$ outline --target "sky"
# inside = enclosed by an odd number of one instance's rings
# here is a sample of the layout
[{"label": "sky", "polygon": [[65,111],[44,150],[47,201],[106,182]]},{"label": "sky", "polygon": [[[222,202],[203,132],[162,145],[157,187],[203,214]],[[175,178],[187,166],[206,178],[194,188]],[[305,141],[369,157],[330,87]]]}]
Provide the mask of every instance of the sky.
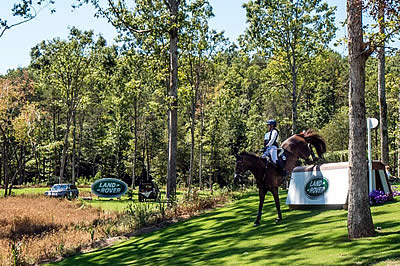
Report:
[{"label": "sky", "polygon": [[[32,47],[44,40],[50,40],[57,37],[64,39],[68,36],[69,28],[74,26],[81,30],[93,30],[97,34],[101,34],[105,37],[109,44],[113,43],[113,39],[117,34],[114,28],[104,19],[94,17],[95,10],[89,5],[73,10],[70,5],[71,1],[57,0],[55,6],[56,12],[51,15],[48,9],[41,10],[35,19],[6,31],[0,39],[0,74],[6,74],[7,70],[19,67],[25,67],[29,65],[30,61],[30,52]],[[208,0],[212,6],[215,16],[210,22],[210,27],[218,31],[224,31],[226,36],[233,42],[236,41],[237,37],[245,31],[246,27],[246,15],[242,4],[248,0]],[[340,0],[327,0],[328,4],[332,6],[337,6],[336,19],[336,23],[339,28],[337,34],[339,37],[345,35],[345,29],[340,23],[345,19],[346,9],[346,1]],[[0,13],[0,18],[7,19],[11,22],[16,21],[11,15],[11,9],[15,0],[1,0]],[[344,55],[345,47],[334,48]]]}]

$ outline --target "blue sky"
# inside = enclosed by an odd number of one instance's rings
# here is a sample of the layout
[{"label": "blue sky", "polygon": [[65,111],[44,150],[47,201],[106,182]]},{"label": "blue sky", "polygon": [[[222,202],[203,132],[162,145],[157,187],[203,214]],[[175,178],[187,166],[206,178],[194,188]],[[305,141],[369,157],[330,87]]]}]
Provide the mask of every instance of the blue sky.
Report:
[{"label": "blue sky", "polygon": [[[98,19],[93,17],[94,11],[92,7],[88,5],[73,11],[70,5],[71,1],[56,0],[56,13],[52,14],[46,9],[41,11],[35,19],[29,22],[8,30],[0,39],[0,74],[5,74],[8,69],[28,66],[30,61],[30,51],[32,47],[43,40],[49,40],[56,37],[65,38],[68,34],[70,27],[75,26],[80,29],[85,30],[93,29],[97,35],[101,33],[110,44],[116,35],[114,28],[103,19]],[[215,16],[210,22],[211,27],[219,31],[225,30],[225,34],[231,41],[235,41],[238,36],[243,33],[246,27],[246,18],[245,11],[241,6],[248,0],[208,0],[213,7]],[[344,36],[345,32],[345,28],[339,26],[339,22],[344,20],[346,11],[346,1],[342,0],[328,0],[329,5],[333,5],[338,7],[336,16],[339,29],[336,35]],[[0,18],[5,18],[12,22],[11,9],[15,0],[1,0],[0,13]],[[339,48],[339,52],[345,53],[345,48]]]}]

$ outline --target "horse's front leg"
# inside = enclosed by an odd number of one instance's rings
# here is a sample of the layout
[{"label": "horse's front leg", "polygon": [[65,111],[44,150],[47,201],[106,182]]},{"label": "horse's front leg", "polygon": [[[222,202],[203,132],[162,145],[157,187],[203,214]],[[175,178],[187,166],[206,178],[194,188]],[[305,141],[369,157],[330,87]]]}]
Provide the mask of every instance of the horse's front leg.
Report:
[{"label": "horse's front leg", "polygon": [[313,145],[309,144],[308,145],[310,152],[310,154],[312,158],[312,163],[316,163],[318,160],[318,159],[315,155],[314,150],[313,152],[312,146]]},{"label": "horse's front leg", "polygon": [[277,223],[282,220],[282,216],[280,208],[280,202],[279,198],[278,189],[277,187],[274,187],[271,192],[272,192],[274,199],[276,208],[278,215],[278,216],[275,221]]},{"label": "horse's front leg", "polygon": [[259,205],[257,217],[254,223],[254,226],[256,226],[260,225],[260,220],[262,215],[262,211],[265,197],[266,191],[262,189],[259,189]]}]

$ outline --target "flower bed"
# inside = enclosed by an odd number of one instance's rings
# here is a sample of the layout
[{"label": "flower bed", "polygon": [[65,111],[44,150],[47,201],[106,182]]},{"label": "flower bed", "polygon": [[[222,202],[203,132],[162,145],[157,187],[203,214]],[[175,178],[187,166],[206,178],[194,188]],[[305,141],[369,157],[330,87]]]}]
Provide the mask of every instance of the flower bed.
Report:
[{"label": "flower bed", "polygon": [[390,200],[391,200],[395,197],[400,195],[400,190],[398,186],[391,186],[391,187],[393,194],[387,193],[385,194],[383,191],[379,190],[373,190],[373,191],[369,193],[369,199],[370,205],[373,205],[382,204]]},{"label": "flower bed", "polygon": [[391,188],[393,193],[393,197],[400,196],[400,186],[398,185],[394,186],[396,185],[392,185]]}]

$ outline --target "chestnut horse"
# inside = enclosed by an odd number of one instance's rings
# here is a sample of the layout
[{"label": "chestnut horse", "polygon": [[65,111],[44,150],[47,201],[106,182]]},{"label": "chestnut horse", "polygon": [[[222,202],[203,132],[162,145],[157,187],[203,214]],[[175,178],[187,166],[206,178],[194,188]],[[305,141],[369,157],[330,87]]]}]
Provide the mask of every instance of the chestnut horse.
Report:
[{"label": "chestnut horse", "polygon": [[[265,159],[251,153],[245,151],[236,156],[236,162],[235,177],[248,170],[254,175],[259,191],[259,205],[257,217],[253,225],[257,227],[260,223],[265,196],[269,190],[273,195],[278,216],[274,222],[278,222],[282,219],[278,191],[278,187],[283,183],[284,179],[280,170],[279,170]],[[283,148],[286,159],[285,170],[290,174],[296,165],[297,160],[300,158],[308,161],[311,154],[314,162],[318,159],[314,155],[311,145],[314,146],[320,160],[326,151],[326,144],[322,137],[309,129],[305,133],[293,135],[283,142],[281,146]]]}]

